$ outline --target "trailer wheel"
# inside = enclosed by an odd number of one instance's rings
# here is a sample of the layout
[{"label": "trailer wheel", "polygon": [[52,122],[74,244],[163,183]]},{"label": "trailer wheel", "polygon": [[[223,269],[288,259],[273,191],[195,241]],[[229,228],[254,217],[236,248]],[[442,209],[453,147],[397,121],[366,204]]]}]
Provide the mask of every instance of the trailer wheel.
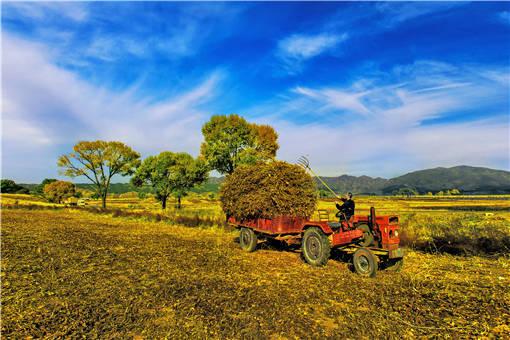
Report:
[{"label": "trailer wheel", "polygon": [[384,269],[388,271],[395,272],[396,272],[400,271],[403,265],[403,258],[398,258],[396,259],[391,259],[387,260],[384,264]]},{"label": "trailer wheel", "polygon": [[365,277],[374,277],[376,274],[378,265],[377,260],[375,256],[369,249],[365,248],[358,248],[353,255],[353,259],[352,259],[355,271],[358,274]]},{"label": "trailer wheel", "polygon": [[361,245],[359,246],[366,247],[372,245],[374,242],[374,237],[368,225],[366,224],[361,224],[356,227],[356,229],[364,231],[363,232],[363,241],[359,243]]},{"label": "trailer wheel", "polygon": [[241,229],[239,237],[240,243],[242,249],[248,252],[252,252],[256,249],[257,243],[258,241],[257,236],[252,229],[247,228],[243,227]]},{"label": "trailer wheel", "polygon": [[316,227],[312,227],[305,231],[301,246],[302,250],[302,254],[306,262],[311,265],[318,266],[322,266],[326,265],[329,259],[331,250],[330,246],[330,242],[328,238],[320,228]]}]

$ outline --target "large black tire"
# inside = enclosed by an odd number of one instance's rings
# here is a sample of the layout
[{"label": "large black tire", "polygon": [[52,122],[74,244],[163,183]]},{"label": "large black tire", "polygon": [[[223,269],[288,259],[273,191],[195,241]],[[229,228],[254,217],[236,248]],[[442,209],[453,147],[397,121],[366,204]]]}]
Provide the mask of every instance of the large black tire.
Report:
[{"label": "large black tire", "polygon": [[373,253],[369,249],[365,248],[359,248],[353,255],[353,259],[352,259],[355,271],[358,274],[365,277],[375,277],[378,267],[377,259]]},{"label": "large black tire", "polygon": [[400,271],[403,265],[403,258],[398,258],[396,259],[390,259],[385,262],[383,267],[384,269],[385,270],[393,272],[397,272]]},{"label": "large black tire", "polygon": [[240,231],[239,239],[240,243],[242,249],[248,252],[252,252],[256,249],[258,241],[257,235],[256,235],[252,229],[247,228],[243,227]]},{"label": "large black tire", "polygon": [[374,237],[371,231],[369,226],[366,224],[361,224],[357,226],[356,229],[364,231],[363,232],[363,241],[359,243],[361,245],[359,246],[365,247],[369,246],[374,245]]},{"label": "large black tire", "polygon": [[302,250],[302,254],[306,262],[311,265],[316,266],[322,266],[326,265],[330,257],[331,248],[330,247],[330,242],[327,236],[320,228],[316,227],[311,227],[305,231],[301,246]]}]

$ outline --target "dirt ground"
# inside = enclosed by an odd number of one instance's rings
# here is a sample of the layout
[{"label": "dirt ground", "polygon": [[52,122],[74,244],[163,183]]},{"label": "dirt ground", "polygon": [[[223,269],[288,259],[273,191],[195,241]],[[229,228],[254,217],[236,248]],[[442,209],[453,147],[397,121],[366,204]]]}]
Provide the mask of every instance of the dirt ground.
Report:
[{"label": "dirt ground", "polygon": [[348,263],[333,259],[324,268],[311,267],[302,261],[299,251],[261,243],[254,253],[244,253],[236,242],[237,234],[219,229],[190,228],[162,223],[131,221],[76,211],[31,211],[14,209],[2,211],[2,336],[6,338],[127,338],[373,338],[508,338],[510,330],[510,260],[507,256],[490,257],[438,255],[409,251],[401,273],[380,271],[374,279],[362,278],[353,273]]}]

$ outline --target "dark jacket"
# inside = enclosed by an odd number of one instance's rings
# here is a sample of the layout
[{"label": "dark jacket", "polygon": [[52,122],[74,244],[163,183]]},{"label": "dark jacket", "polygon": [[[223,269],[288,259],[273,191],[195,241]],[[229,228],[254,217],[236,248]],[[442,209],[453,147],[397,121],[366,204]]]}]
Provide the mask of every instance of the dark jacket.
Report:
[{"label": "dark jacket", "polygon": [[355,205],[354,201],[352,199],[348,199],[342,198],[340,199],[344,202],[341,206],[338,204],[336,204],[337,209],[338,209],[344,213],[348,220],[353,214],[354,216]]}]

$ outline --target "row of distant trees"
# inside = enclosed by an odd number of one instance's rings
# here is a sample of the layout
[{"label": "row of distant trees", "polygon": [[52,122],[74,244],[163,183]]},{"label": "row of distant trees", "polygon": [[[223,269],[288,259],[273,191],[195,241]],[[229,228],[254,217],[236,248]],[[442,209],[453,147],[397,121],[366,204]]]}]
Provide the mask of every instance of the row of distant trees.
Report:
[{"label": "row of distant trees", "polygon": [[206,181],[211,170],[216,170],[222,174],[232,174],[236,167],[243,164],[254,164],[258,161],[263,160],[274,159],[279,146],[276,141],[278,136],[271,126],[252,124],[236,114],[228,116],[222,115],[213,116],[202,128],[204,140],[201,146],[201,153],[196,159],[186,153],[176,153],[169,151],[162,152],[158,155],[150,156],[141,162],[140,154],[121,142],[113,141],[80,141],[73,148],[73,152],[60,156],[58,163],[63,176],[74,177],[84,176],[93,183],[97,194],[102,201],[102,206],[106,208],[106,199],[111,180],[116,175],[125,176],[132,175],[131,183],[138,187],[149,185],[156,194],[156,198],[161,202],[162,208],[166,208],[167,200],[170,195],[176,196],[179,208],[181,199],[192,188],[201,184]]},{"label": "row of distant trees", "polygon": [[4,193],[27,194],[44,197],[50,202],[60,203],[69,197],[81,197],[81,192],[77,191],[76,187],[73,183],[65,181],[59,181],[56,179],[44,179],[42,183],[38,185],[31,191],[29,189],[17,184],[13,181],[8,179],[3,179],[1,182],[1,192]]},{"label": "row of distant trees", "polygon": [[[406,188],[402,188],[393,190],[392,194],[395,196],[404,196],[408,197],[418,195],[418,193],[415,189],[404,187]],[[434,194],[430,191],[426,194],[429,196],[434,196],[432,195],[440,196],[449,195],[459,195],[460,191],[457,189],[454,189],[450,190],[440,191]]]}]

